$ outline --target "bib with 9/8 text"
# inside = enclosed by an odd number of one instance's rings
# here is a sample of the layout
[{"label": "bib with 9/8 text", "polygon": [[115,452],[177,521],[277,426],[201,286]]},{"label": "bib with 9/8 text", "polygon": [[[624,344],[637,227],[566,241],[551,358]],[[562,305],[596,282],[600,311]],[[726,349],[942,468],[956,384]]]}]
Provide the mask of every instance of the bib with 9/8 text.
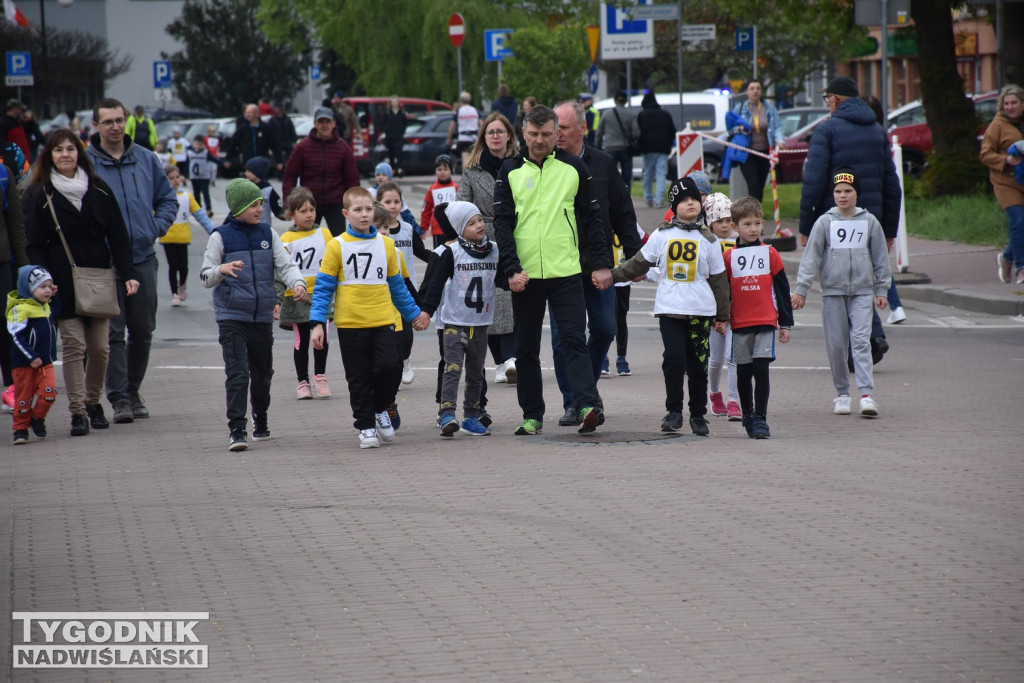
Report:
[{"label": "bib with 9/8 text", "polygon": [[666,243],[666,261],[665,274],[667,280],[675,282],[694,282],[697,274],[697,264],[700,246],[700,241],[695,239],[672,239]]},{"label": "bib with 9/8 text", "polygon": [[731,257],[732,278],[747,276],[770,275],[770,260],[769,247],[765,245],[733,249]]},{"label": "bib with 9/8 text", "polygon": [[362,239],[351,241],[339,239],[344,273],[344,279],[338,285],[377,285],[386,284],[388,266],[385,246],[382,238],[379,235],[373,239]]},{"label": "bib with 9/8 text", "polygon": [[843,220],[839,221],[833,220],[830,225],[830,249],[845,249],[866,248],[868,239],[868,222],[864,220]]}]

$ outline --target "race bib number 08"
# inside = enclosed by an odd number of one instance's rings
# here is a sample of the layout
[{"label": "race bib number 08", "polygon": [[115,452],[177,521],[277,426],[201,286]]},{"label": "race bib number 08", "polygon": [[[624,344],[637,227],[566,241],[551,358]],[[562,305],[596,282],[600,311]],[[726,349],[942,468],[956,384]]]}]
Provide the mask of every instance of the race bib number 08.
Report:
[{"label": "race bib number 08", "polygon": [[697,264],[699,252],[699,240],[675,239],[668,242],[666,246],[666,279],[676,282],[692,282],[696,280]]},{"label": "race bib number 08", "polygon": [[830,248],[835,249],[844,249],[863,248],[867,247],[868,222],[863,220],[852,220],[848,221],[832,221],[830,227]]},{"label": "race bib number 08", "polygon": [[733,277],[764,275],[770,274],[770,256],[767,246],[762,246],[749,247],[733,250],[731,254],[731,265]]}]

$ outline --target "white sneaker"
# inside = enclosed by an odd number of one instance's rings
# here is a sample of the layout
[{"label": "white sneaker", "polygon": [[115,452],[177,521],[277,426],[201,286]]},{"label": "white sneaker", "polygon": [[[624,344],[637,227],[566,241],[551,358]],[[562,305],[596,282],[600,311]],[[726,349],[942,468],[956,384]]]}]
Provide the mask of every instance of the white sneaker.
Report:
[{"label": "white sneaker", "polygon": [[411,384],[414,380],[414,370],[411,365],[411,359],[407,359],[403,361],[403,369],[401,381],[402,384]]},{"label": "white sneaker", "polygon": [[897,324],[901,323],[907,319],[907,317],[903,307],[899,306],[892,309],[887,319],[887,324]]},{"label": "white sneaker", "polygon": [[507,360],[504,365],[504,376],[507,383],[512,384],[517,384],[517,377],[516,360],[514,357]]},{"label": "white sneaker", "polygon": [[375,431],[379,438],[385,442],[392,442],[395,437],[395,431],[392,425],[387,411],[375,414],[376,426]]},{"label": "white sneaker", "polygon": [[873,417],[879,415],[878,407],[876,403],[870,395],[865,395],[860,398],[860,414],[863,416]]},{"label": "white sneaker", "polygon": [[182,300],[178,294],[173,294],[171,301],[171,307],[177,307],[181,306]]},{"label": "white sneaker", "polygon": [[833,413],[839,415],[847,415],[851,414],[851,397],[845,394],[839,396],[834,399],[834,406]]},{"label": "white sneaker", "polygon": [[496,383],[507,383],[507,379],[505,371],[505,362],[496,366],[494,381]]},{"label": "white sneaker", "polygon": [[359,436],[359,445],[361,449],[374,448],[378,448],[380,445],[375,429],[365,429],[360,431]]}]

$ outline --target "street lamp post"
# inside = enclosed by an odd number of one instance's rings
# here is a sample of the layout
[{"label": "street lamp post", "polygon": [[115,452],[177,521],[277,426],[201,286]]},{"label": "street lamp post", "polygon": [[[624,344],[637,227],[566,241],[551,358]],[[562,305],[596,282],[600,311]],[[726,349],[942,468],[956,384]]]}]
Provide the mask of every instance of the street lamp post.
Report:
[{"label": "street lamp post", "polygon": [[[48,62],[48,47],[45,8],[45,4],[44,0],[39,0],[41,41],[41,51],[40,78],[38,86],[38,90],[41,112],[41,116],[49,118],[49,108],[46,98],[46,81],[49,75],[47,70]],[[57,0],[59,5],[63,7],[69,7],[73,4],[74,0]]]}]

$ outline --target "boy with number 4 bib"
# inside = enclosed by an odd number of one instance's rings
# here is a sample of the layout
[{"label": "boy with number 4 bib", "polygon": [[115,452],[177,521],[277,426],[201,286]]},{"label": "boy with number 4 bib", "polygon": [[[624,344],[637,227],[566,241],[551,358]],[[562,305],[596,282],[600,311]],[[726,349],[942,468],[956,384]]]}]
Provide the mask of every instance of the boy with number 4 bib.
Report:
[{"label": "boy with number 4 bib", "polygon": [[770,433],[766,419],[769,394],[769,365],[775,358],[775,330],[779,326],[779,342],[788,343],[793,322],[790,290],[782,259],[774,247],[762,244],[759,239],[764,225],[762,204],[753,197],[743,197],[731,205],[731,217],[738,230],[735,246],[724,253],[725,266],[729,276],[732,301],[731,315],[732,343],[730,355],[736,369],[737,385],[743,425],[751,439],[769,439]]},{"label": "boy with number 4 bib", "polygon": [[887,305],[887,293],[891,279],[885,237],[877,219],[865,209],[855,206],[861,181],[857,173],[851,166],[837,169],[832,179],[835,206],[815,222],[800,264],[795,291],[792,296],[793,309],[803,309],[808,291],[815,276],[819,275],[823,298],[822,315],[826,349],[836,391],[833,413],[844,416],[851,413],[850,381],[846,355],[851,345],[856,378],[861,394],[859,409],[862,416],[873,417],[878,415],[878,407],[872,396],[874,386],[870,341],[873,304],[884,310]]}]

